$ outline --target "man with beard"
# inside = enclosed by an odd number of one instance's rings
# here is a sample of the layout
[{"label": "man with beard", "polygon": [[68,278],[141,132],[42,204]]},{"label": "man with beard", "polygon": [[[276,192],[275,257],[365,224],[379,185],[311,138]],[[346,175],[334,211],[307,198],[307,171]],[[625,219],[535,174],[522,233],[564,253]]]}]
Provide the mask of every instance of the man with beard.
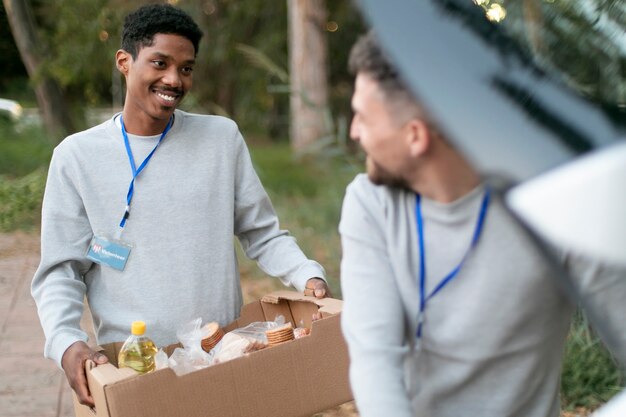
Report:
[{"label": "man with beard", "polygon": [[358,40],[351,53],[349,65],[356,78],[352,103],[354,115],[349,134],[367,153],[367,174],[359,174],[347,189],[339,228],[342,240],[341,284],[344,301],[342,327],[350,352],[350,379],[358,410],[363,417],[391,415],[395,417],[420,416],[542,417],[559,415],[560,373],[563,349],[574,307],[552,274],[547,262],[466,160],[445,137],[408,90],[394,67],[385,57],[372,33]]},{"label": "man with beard", "polygon": [[66,138],[53,152],[43,205],[41,262],[32,282],[32,289],[46,338],[45,355],[62,367],[81,404],[94,405],[86,384],[84,365],[88,358],[101,365],[107,358],[87,347],[87,334],[79,327],[85,295],[88,300],[99,344],[124,341],[134,320],[145,320],[149,334],[159,347],[176,342],[176,328],[197,317],[225,325],[237,317],[243,302],[232,236],[237,236],[248,257],[256,260],[265,272],[308,294],[323,297],[329,294],[321,265],[305,257],[293,238],[281,230],[269,199],[254,170],[245,143],[234,121],[222,117],[198,115],[176,109],[191,87],[196,56],[202,33],[189,15],[169,5],[151,5],[140,8],[125,18],[121,48],[115,55],[115,64],[126,80],[126,97],[123,111],[101,125]]}]

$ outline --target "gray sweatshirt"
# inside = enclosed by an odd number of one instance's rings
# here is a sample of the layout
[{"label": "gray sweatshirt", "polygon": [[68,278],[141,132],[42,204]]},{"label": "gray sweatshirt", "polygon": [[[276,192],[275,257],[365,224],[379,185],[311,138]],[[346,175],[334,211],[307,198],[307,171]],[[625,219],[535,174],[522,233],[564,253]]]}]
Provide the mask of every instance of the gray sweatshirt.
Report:
[{"label": "gray sweatshirt", "polygon": [[[93,234],[114,237],[125,209],[127,192],[132,175],[117,116],[103,124],[68,137],[55,149],[49,171],[42,212],[41,262],[32,282],[32,290],[46,338],[45,355],[60,364],[63,353],[74,342],[88,338],[79,325],[86,294],[93,318],[98,344],[123,341],[129,333],[132,320],[145,320],[148,334],[159,346],[177,342],[175,332],[183,324],[197,317],[224,325],[237,317],[242,303],[242,297],[233,236],[237,236],[247,256],[256,260],[265,272],[300,290],[311,277],[324,277],[323,267],[306,258],[292,236],[281,230],[272,205],[253,168],[247,147],[235,123],[227,118],[190,114],[177,110],[172,127],[146,167],[136,179],[129,218],[120,238],[132,247],[125,269],[120,271],[90,261],[85,255]],[[128,135],[137,167],[154,147],[160,136],[144,137]]]},{"label": "gray sweatshirt", "polygon": [[[407,416],[555,417],[559,415],[559,383],[563,347],[574,307],[564,293],[542,257],[506,212],[499,201],[492,199],[478,244],[466,260],[457,276],[427,303],[422,337],[416,347],[417,320],[420,302],[419,283],[419,250],[416,227],[415,194],[404,190],[374,185],[362,174],[347,189],[340,225],[343,249],[341,272],[344,303],[342,326],[348,344],[351,362],[350,378],[360,416]],[[481,187],[449,205],[422,198],[424,229],[427,295],[459,263],[470,245],[484,192]]]}]

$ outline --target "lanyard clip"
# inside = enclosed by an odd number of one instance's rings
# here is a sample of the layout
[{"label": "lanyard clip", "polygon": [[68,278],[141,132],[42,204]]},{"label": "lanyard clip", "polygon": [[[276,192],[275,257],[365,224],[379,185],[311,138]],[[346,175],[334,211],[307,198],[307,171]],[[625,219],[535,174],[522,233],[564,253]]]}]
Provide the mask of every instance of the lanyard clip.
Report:
[{"label": "lanyard clip", "polygon": [[130,206],[128,205],[126,205],[125,211],[122,219],[120,223],[120,228],[124,228],[126,222],[129,217],[130,213]]},{"label": "lanyard clip", "polygon": [[422,333],[422,329],[424,321],[424,312],[422,309],[419,314],[417,318],[418,322],[417,324],[417,328],[416,335],[418,339],[421,338]]}]

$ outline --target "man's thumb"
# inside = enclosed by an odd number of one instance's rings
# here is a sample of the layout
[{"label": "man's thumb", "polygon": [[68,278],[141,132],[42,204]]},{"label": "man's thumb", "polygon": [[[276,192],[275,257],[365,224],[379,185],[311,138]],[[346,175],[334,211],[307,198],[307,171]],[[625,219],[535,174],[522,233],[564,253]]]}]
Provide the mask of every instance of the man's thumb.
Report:
[{"label": "man's thumb", "polygon": [[103,364],[108,362],[108,358],[103,354],[99,352],[95,352],[92,357],[92,359],[95,363],[99,364]]}]

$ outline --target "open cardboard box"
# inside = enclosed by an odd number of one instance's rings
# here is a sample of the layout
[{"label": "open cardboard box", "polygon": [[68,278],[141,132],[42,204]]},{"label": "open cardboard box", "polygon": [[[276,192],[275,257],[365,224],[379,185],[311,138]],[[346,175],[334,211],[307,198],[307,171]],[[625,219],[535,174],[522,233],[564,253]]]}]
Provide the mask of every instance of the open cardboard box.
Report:
[{"label": "open cardboard box", "polygon": [[[273,321],[278,314],[282,315],[296,327],[302,323],[312,331],[308,336],[265,349],[179,377],[169,367],[142,376],[127,368],[118,369],[115,365],[121,343],[105,345],[101,348],[112,363],[90,368],[87,373],[89,387],[95,402],[95,409],[80,405],[74,396],[76,417],[208,417],[247,416],[264,417],[289,417],[308,416],[352,400],[348,379],[348,352],[339,327],[342,301],[330,298],[318,299],[291,291],[278,291],[265,296],[260,300],[244,305],[239,318],[223,329],[229,331],[257,321]],[[311,321],[312,314],[320,311],[322,320]],[[175,345],[166,350],[170,354]]]}]

